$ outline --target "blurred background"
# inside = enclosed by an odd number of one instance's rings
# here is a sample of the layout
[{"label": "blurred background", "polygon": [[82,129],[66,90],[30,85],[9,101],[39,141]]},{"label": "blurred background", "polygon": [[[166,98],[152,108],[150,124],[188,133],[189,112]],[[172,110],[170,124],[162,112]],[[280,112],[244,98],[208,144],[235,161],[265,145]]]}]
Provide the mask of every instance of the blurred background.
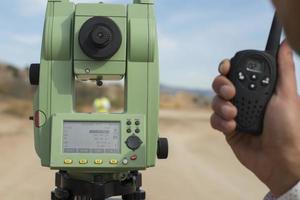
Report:
[{"label": "blurred background", "polygon": [[[144,187],[148,193],[148,200],[175,200],[180,199],[197,200],[201,199],[212,200],[248,200],[261,199],[269,190],[257,180],[255,176],[241,166],[233,155],[221,134],[211,129],[209,123],[209,119],[211,112],[210,105],[213,95],[210,85],[216,75],[219,62],[224,58],[231,58],[235,52],[244,49],[264,49],[273,14],[273,7],[269,1],[253,0],[228,0],[224,1],[214,0],[191,0],[187,1],[171,0],[157,0],[156,4],[158,24],[161,72],[161,96],[160,129],[161,135],[169,138],[170,144],[170,159],[163,161],[159,161],[156,168],[150,169],[144,172]],[[34,151],[32,122],[27,119],[32,113],[32,100],[33,90],[28,81],[28,66],[39,61],[41,43],[46,0],[15,0],[0,2],[0,116],[0,194],[0,198],[4,200],[14,200],[18,199],[31,200],[50,199],[50,191],[54,186],[54,172],[46,168],[42,168]],[[113,110],[120,111],[124,103],[122,83],[110,83],[95,92],[91,86],[84,87],[79,84],[77,88],[77,111],[89,112],[95,107],[94,97],[107,97],[110,101]],[[110,0],[104,0],[105,3],[128,3],[132,1]],[[99,2],[92,0],[77,0],[74,2]]]}]

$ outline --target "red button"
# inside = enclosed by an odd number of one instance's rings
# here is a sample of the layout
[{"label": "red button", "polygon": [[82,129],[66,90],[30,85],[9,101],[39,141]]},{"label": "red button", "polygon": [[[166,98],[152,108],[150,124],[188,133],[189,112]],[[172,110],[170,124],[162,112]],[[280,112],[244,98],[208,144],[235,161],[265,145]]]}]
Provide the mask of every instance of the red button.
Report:
[{"label": "red button", "polygon": [[35,112],[34,121],[35,127],[39,128],[40,126],[40,117],[39,113],[41,112],[37,111]]},{"label": "red button", "polygon": [[39,128],[43,126],[46,122],[46,115],[41,111],[39,110],[35,112],[34,119],[34,123],[36,128]]},{"label": "red button", "polygon": [[137,160],[137,155],[133,155],[129,158],[132,160]]}]

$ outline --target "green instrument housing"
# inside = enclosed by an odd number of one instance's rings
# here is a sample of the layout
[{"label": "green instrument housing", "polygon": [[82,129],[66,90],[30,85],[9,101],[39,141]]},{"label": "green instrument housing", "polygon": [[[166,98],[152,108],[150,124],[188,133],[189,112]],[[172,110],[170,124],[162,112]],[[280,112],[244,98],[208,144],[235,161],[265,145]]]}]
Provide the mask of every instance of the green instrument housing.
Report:
[{"label": "green instrument housing", "polygon": [[[121,173],[133,170],[142,170],[155,165],[157,153],[159,136],[158,124],[159,104],[159,75],[158,52],[156,23],[154,9],[154,0],[135,0],[133,4],[125,5],[97,3],[85,3],[75,4],[66,0],[48,0],[44,29],[38,84],[34,99],[34,128],[35,148],[43,166],[70,172],[91,173]],[[111,122],[120,123],[120,153],[92,153],[88,152],[74,153],[65,153],[64,148],[64,126],[65,122],[77,122],[81,123],[90,122],[100,123]],[[75,99],[74,88],[75,80],[119,80],[125,78],[125,111],[119,114],[99,113],[76,113],[74,109]],[[102,60],[93,59],[84,53],[79,43],[80,31],[85,22],[96,16],[108,18],[116,24],[120,31],[122,40],[119,48],[113,56]],[[128,140],[132,135],[140,142],[140,146],[133,150],[128,147]]]}]

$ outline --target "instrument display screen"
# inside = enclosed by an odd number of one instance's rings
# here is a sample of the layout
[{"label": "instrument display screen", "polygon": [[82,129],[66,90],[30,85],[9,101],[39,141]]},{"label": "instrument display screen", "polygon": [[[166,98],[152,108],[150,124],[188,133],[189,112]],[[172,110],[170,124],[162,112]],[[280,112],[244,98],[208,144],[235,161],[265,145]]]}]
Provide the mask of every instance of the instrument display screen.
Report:
[{"label": "instrument display screen", "polygon": [[121,139],[121,122],[85,122],[65,121],[63,125],[63,152],[66,153],[110,153],[117,154],[121,153],[120,141]]}]

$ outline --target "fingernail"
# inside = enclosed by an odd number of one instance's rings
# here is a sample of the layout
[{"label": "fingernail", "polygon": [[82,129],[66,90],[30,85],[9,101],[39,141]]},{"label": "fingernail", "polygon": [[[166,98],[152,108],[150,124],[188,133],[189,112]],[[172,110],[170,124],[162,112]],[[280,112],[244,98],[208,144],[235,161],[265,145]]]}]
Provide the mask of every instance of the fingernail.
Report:
[{"label": "fingernail", "polygon": [[220,74],[223,74],[223,67],[224,61],[222,61],[219,65],[218,70]]},{"label": "fingernail", "polygon": [[220,89],[220,93],[222,97],[227,97],[229,92],[230,92],[231,88],[229,86],[225,85],[226,86],[222,86]]},{"label": "fingernail", "polygon": [[226,64],[227,65],[228,60],[223,60],[219,65],[219,69],[218,69],[220,74],[225,74],[226,73],[225,69],[226,70],[224,66]]}]

